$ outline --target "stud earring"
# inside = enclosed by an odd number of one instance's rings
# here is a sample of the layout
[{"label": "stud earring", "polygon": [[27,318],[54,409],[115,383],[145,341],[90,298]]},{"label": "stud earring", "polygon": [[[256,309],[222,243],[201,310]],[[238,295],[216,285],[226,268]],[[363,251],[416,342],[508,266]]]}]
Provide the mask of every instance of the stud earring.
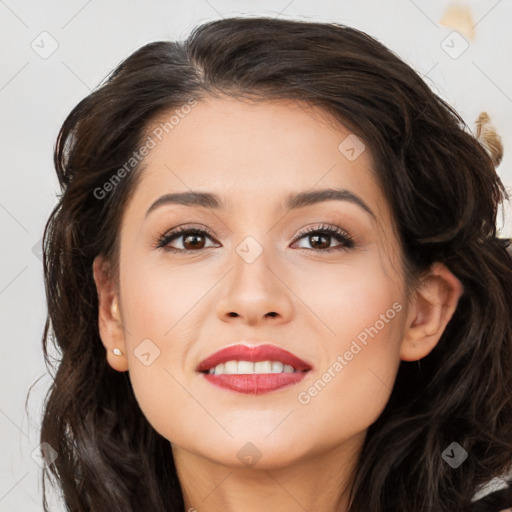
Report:
[{"label": "stud earring", "polygon": [[117,347],[112,350],[113,354],[117,356],[121,356],[123,355],[122,351],[118,348]]}]

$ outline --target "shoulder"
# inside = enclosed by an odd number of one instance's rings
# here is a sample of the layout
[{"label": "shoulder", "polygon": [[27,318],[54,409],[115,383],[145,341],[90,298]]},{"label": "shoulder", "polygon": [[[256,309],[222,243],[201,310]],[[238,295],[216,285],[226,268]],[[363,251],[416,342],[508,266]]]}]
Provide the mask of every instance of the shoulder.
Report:
[{"label": "shoulder", "polygon": [[471,512],[512,512],[512,479],[505,482],[506,486],[498,490],[492,492],[473,502],[473,507],[471,508]]}]

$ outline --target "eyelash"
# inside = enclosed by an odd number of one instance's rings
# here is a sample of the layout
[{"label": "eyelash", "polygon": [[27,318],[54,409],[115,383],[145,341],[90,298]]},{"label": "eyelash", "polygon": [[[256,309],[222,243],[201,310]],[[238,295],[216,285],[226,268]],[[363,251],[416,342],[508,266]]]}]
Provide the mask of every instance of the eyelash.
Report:
[{"label": "eyelash", "polygon": [[[318,227],[308,228],[300,232],[295,239],[294,243],[307,235],[318,234],[326,234],[335,238],[338,242],[342,242],[340,245],[325,249],[312,249],[302,248],[310,251],[314,251],[320,253],[329,253],[337,251],[353,249],[356,244],[354,239],[345,231],[340,228],[332,226],[322,225]],[[175,253],[193,253],[204,249],[195,249],[189,250],[172,248],[167,246],[171,242],[185,235],[208,235],[212,240],[214,237],[210,230],[205,228],[201,229],[184,226],[180,227],[157,237],[155,241],[155,248],[161,248],[167,251]]]}]

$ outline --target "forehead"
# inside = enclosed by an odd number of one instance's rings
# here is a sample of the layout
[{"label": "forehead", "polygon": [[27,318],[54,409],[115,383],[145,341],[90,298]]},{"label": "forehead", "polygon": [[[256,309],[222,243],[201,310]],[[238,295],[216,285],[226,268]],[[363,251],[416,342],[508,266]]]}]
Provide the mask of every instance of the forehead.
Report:
[{"label": "forehead", "polygon": [[259,203],[263,200],[277,199],[294,191],[323,188],[342,188],[365,195],[365,202],[372,202],[376,211],[382,207],[383,199],[372,169],[373,163],[370,153],[357,137],[323,110],[292,100],[252,101],[229,98],[208,98],[198,102],[184,113],[177,107],[161,115],[152,122],[146,133],[156,142],[142,163],[144,169],[138,193],[146,203],[157,194],[201,188],[218,193],[227,209],[231,208],[237,200]]}]

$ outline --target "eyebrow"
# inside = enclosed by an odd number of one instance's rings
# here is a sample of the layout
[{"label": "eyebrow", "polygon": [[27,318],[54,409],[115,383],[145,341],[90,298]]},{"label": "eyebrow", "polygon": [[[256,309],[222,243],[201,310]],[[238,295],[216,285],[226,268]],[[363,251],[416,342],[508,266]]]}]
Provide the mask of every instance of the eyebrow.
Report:
[{"label": "eyebrow", "polygon": [[[293,210],[331,200],[346,201],[354,204],[360,207],[375,219],[377,218],[374,213],[370,208],[360,197],[346,189],[339,189],[329,188],[327,189],[302,191],[302,192],[289,194],[281,205],[281,209],[288,210]],[[221,210],[225,208],[225,204],[219,196],[209,192],[187,191],[189,192],[172,193],[164,195],[157,199],[149,208],[146,213],[146,217],[153,211],[161,206],[169,204],[178,204],[193,207],[201,207],[209,209]]]}]

